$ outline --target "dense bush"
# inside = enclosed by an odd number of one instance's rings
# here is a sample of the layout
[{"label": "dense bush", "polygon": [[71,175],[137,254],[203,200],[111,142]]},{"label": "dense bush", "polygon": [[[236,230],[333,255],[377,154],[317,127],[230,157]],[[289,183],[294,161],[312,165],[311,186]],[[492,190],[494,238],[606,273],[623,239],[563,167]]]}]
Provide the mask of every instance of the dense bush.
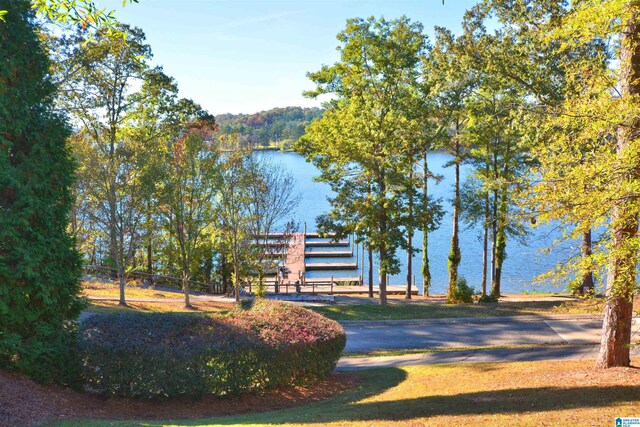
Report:
[{"label": "dense bush", "polygon": [[209,394],[224,396],[265,389],[324,377],[332,371],[346,342],[345,334],[340,325],[313,312],[287,303],[262,300],[248,309],[238,309],[226,317],[173,313],[144,314],[140,313],[97,315],[87,320],[81,330],[79,343],[84,381],[88,390],[107,395],[135,396],[149,398],[183,396],[193,397]]},{"label": "dense bush", "polygon": [[456,284],[456,287],[453,293],[448,300],[449,303],[457,304],[462,303],[473,303],[473,297],[475,293],[474,289],[468,285],[467,281],[463,278],[459,278]]},{"label": "dense bush", "polygon": [[72,202],[73,164],[66,142],[70,132],[65,117],[57,113],[54,103],[55,88],[49,70],[50,64],[39,37],[40,30],[29,0],[0,1],[0,10],[6,11],[5,20],[0,23],[0,368],[19,370],[40,381],[69,382],[73,377],[70,360],[74,333],[71,321],[78,316],[84,304],[83,299],[78,296],[80,289],[81,258],[67,229]]}]

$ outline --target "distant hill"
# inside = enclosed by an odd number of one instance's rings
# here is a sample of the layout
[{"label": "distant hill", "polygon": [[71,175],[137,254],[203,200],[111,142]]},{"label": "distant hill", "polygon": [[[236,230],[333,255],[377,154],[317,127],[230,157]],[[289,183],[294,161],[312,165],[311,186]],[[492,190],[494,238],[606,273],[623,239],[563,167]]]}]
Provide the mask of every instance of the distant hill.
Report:
[{"label": "distant hill", "polygon": [[260,148],[279,148],[285,150],[290,149],[294,142],[304,134],[305,127],[313,120],[322,116],[323,110],[319,108],[287,107],[283,108],[277,108],[253,114],[222,114],[215,117],[220,130],[220,138],[223,148],[243,147]]}]

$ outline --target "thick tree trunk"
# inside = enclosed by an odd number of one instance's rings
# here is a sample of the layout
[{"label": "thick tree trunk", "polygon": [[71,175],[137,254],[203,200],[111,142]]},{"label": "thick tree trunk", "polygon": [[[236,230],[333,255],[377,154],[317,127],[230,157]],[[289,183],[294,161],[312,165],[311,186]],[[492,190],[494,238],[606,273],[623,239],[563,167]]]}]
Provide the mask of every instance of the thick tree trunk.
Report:
[{"label": "thick tree trunk", "polygon": [[[596,365],[601,368],[630,365],[630,346],[633,309],[633,292],[636,284],[637,252],[636,242],[638,230],[638,201],[626,198],[617,201],[613,210],[611,222],[612,247],[609,257],[609,268],[606,293],[607,301],[605,308],[601,346]],[[640,10],[640,4],[636,2],[629,2],[632,15],[626,23],[622,33],[620,53],[620,92],[622,98],[640,95]],[[634,118],[631,122],[619,127],[617,138],[617,152],[620,160],[629,155],[630,146],[638,144],[640,136],[640,121]],[[625,179],[638,180],[640,176],[636,158],[634,168]]]},{"label": "thick tree trunk", "polygon": [[[583,238],[582,242],[581,247],[582,256],[584,260],[589,261],[592,254],[592,233],[591,228],[583,233]],[[594,289],[594,283],[593,272],[591,268],[590,268],[584,273],[580,289],[580,295],[586,295],[592,293]]]},{"label": "thick tree trunk", "polygon": [[455,170],[454,193],[452,223],[452,234],[450,251],[448,258],[449,280],[447,299],[451,301],[457,285],[458,277],[458,267],[461,260],[461,256],[459,244],[459,222],[460,200],[460,146],[458,138],[456,136],[455,143]]}]

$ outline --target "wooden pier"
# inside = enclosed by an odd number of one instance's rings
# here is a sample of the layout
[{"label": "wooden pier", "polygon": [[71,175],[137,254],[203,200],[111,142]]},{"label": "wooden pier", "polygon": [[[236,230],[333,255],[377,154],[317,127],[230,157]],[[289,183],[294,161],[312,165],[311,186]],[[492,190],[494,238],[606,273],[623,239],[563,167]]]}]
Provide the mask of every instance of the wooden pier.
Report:
[{"label": "wooden pier", "polygon": [[356,263],[328,263],[324,262],[322,263],[306,263],[306,267],[307,271],[318,270],[357,270],[358,267]]},{"label": "wooden pier", "polygon": [[304,256],[311,257],[326,257],[345,258],[353,257],[353,251],[306,251]]},{"label": "wooden pier", "polygon": [[288,283],[292,284],[301,279],[306,274],[305,263],[305,237],[304,233],[293,233],[290,237],[286,256],[285,265],[287,275],[286,280]]},{"label": "wooden pier", "polygon": [[[358,262],[346,262],[348,258],[354,258],[354,252],[351,247],[351,239],[344,239],[337,241],[332,241],[335,233],[320,234],[316,232],[297,232],[293,233],[271,233],[263,237],[270,239],[262,244],[269,250],[265,257],[272,258],[282,257],[284,264],[284,278],[277,277],[281,286],[293,286],[297,285],[307,287],[311,286],[314,292],[316,286],[329,286],[332,290],[334,286],[362,284],[362,278],[358,275]],[[306,278],[307,271],[333,271],[331,270],[354,271],[354,277],[340,278],[336,277]],[[267,281],[275,282],[277,270],[268,276]],[[313,258],[325,258],[320,262],[313,262]],[[327,258],[335,258],[337,262],[326,261]],[[339,250],[329,250],[331,248]]]},{"label": "wooden pier", "polygon": [[350,241],[348,240],[343,240],[335,242],[329,241],[310,241],[306,243],[307,248],[308,247],[349,247],[350,245]]}]

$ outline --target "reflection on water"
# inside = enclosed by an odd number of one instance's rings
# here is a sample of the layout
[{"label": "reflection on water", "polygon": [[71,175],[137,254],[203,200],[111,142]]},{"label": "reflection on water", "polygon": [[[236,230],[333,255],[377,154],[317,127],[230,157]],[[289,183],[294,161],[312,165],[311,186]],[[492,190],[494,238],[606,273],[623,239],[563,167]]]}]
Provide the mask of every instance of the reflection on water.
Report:
[{"label": "reflection on water", "polygon": [[[547,256],[539,250],[548,247],[558,235],[549,227],[542,226],[532,230],[525,245],[514,240],[507,241],[507,258],[504,264],[502,290],[506,293],[516,293],[524,291],[557,291],[562,290],[546,284],[533,284],[532,280],[538,275],[547,271],[569,255],[579,252],[577,245],[567,245],[562,249],[556,249]],[[270,156],[272,160],[281,163],[295,176],[298,190],[302,196],[299,206],[291,211],[291,217],[298,223],[301,231],[306,223],[309,231],[315,230],[315,218],[329,210],[330,205],[327,199],[333,193],[328,185],[314,181],[313,177],[319,175],[318,170],[296,153],[266,152],[256,152],[257,156]],[[447,263],[451,234],[451,218],[450,209],[452,195],[453,169],[443,167],[452,157],[441,153],[432,153],[429,160],[431,169],[434,173],[443,175],[444,179],[439,185],[432,184],[430,192],[433,196],[441,198],[447,211],[439,229],[429,235],[429,257],[433,284],[432,293],[444,293],[448,282]],[[461,223],[460,245],[462,254],[460,273],[472,286],[480,290],[482,270],[482,248],[481,231],[480,227],[470,228]],[[390,277],[390,284],[395,285],[406,284],[406,251],[400,251],[401,273]],[[332,273],[337,277],[347,277],[358,276],[360,272],[328,271],[308,272],[308,277],[329,277]],[[413,266],[416,282],[421,287],[420,269],[422,262],[422,254],[418,251],[413,258]],[[422,244],[422,233],[416,233],[413,242],[415,247],[420,248]],[[313,248],[312,251],[345,250],[345,248]],[[374,283],[378,283],[377,265],[374,260]],[[340,258],[336,258],[335,262],[345,262]],[[469,169],[463,167],[463,176]],[[368,270],[365,263],[365,275]]]}]

